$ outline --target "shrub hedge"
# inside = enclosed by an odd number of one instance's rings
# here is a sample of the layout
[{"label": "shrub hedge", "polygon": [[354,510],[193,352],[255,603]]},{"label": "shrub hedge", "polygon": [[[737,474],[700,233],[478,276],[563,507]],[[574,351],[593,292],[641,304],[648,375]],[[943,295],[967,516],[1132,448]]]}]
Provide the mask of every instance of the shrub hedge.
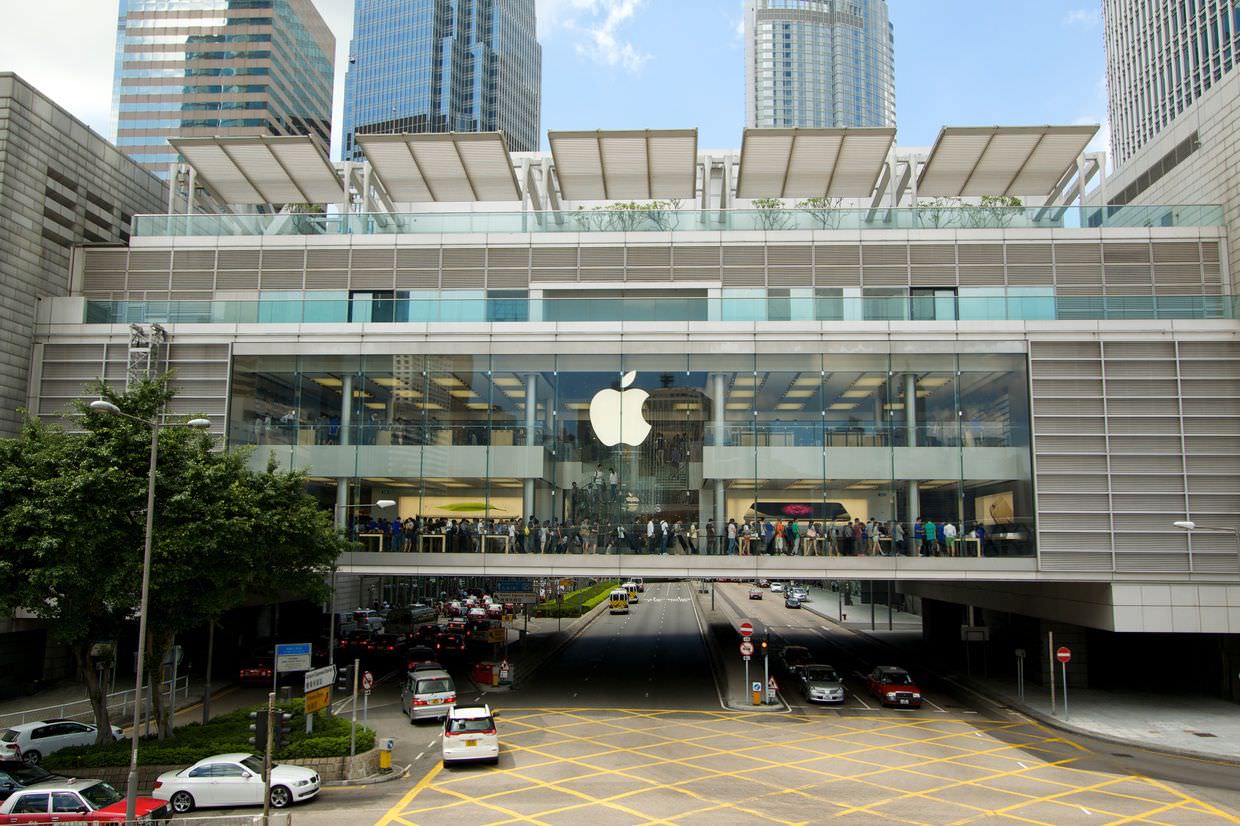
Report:
[{"label": "shrub hedge", "polygon": [[[262,747],[251,745],[248,741],[251,736],[249,712],[265,713],[266,706],[262,705],[223,714],[205,724],[195,723],[176,728],[168,739],[161,741],[152,737],[140,741],[138,759],[140,765],[188,765],[211,755],[232,752],[262,752]],[[315,714],[313,734],[306,735],[302,699],[277,705],[277,711],[292,712],[290,743],[274,755],[278,760],[341,757],[349,755],[349,720],[341,717],[327,717],[321,712]],[[65,749],[46,756],[42,765],[53,771],[129,765],[130,743],[127,738],[104,746],[90,746]],[[355,750],[360,753],[374,748],[375,734],[374,730],[358,725]]]},{"label": "shrub hedge", "polygon": [[604,581],[589,587],[566,593],[562,602],[557,600],[548,601],[541,604],[535,609],[535,617],[551,617],[578,618],[601,603],[618,584],[618,581]]}]

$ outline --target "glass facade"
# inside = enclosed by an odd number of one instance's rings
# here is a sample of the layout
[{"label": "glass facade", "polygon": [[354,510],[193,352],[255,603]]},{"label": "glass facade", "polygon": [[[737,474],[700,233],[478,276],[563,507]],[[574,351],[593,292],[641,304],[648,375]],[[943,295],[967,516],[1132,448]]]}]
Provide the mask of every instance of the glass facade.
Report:
[{"label": "glass facade", "polygon": [[112,104],[113,142],[128,155],[160,177],[167,177],[169,165],[178,159],[166,138],[185,135],[308,135],[327,153],[330,148],[334,37],[310,0],[120,0]]},{"label": "glass facade", "polygon": [[502,131],[511,151],[535,151],[539,148],[541,76],[541,48],[536,40],[534,0],[357,0],[345,93],[344,158],[361,159],[355,134]]},{"label": "glass facade", "polygon": [[[325,493],[348,488],[341,505],[395,499],[398,513],[360,515],[358,534],[386,533],[386,550],[481,550],[483,536],[495,536],[487,550],[516,552],[888,554],[966,556],[1032,556],[1034,549],[1027,355],[1014,352],[940,353],[933,342],[921,342],[908,353],[782,353],[675,355],[615,352],[505,355],[242,356],[234,358],[229,431],[231,446],[257,445],[256,463],[273,454],[282,466],[305,469]],[[403,521],[400,537],[374,517]],[[729,522],[737,526],[736,543],[728,543]]]},{"label": "glass facade", "polygon": [[888,18],[887,0],[748,0],[746,8],[747,86],[747,110],[749,127],[892,127],[896,126],[894,70],[894,32]]}]

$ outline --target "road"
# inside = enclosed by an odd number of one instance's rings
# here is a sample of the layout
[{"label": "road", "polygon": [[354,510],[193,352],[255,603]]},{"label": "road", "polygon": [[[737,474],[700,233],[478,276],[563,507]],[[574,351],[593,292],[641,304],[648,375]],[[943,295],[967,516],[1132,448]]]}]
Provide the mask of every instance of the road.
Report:
[{"label": "road", "polygon": [[1240,823],[1240,773],[1216,765],[1190,763],[1068,737],[947,683],[923,684],[927,703],[921,710],[879,708],[865,696],[860,673],[894,656],[888,648],[805,611],[785,610],[782,600],[747,601],[747,586],[723,584],[716,594],[771,631],[777,645],[798,643],[846,674],[849,700],[839,709],[810,706],[794,691],[786,691],[790,711],[737,711],[721,709],[689,584],[653,582],[628,616],[603,614],[515,692],[481,695],[457,672],[460,701],[488,700],[497,711],[502,753],[498,766],[441,767],[437,723],[410,725],[400,712],[393,683],[380,683],[370,701],[369,722],[384,736],[396,737],[396,764],[413,764],[408,776],[392,783],[325,790],[319,800],[294,810],[298,825],[352,824],[446,826],[517,822],[550,824],[607,823],[743,824],[845,822],[868,823],[1041,823],[1048,824],[1159,823]]}]

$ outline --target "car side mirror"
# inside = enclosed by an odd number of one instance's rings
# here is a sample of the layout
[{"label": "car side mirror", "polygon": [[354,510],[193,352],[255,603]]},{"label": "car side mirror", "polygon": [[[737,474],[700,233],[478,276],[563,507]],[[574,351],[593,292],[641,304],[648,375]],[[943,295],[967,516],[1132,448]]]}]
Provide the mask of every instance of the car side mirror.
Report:
[{"label": "car side mirror", "polygon": [[254,776],[253,775],[247,772],[243,772],[242,775],[243,779],[249,779]]},{"label": "car side mirror", "polygon": [[81,806],[75,810],[77,814],[88,814],[91,810],[85,806]]}]

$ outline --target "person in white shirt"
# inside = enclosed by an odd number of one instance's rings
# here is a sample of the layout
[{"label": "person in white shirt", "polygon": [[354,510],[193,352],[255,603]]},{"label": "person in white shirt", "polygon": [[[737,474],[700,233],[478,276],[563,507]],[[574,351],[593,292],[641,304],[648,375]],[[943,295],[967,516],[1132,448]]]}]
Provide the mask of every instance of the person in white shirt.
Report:
[{"label": "person in white shirt", "polygon": [[652,517],[647,522],[646,530],[647,548],[647,553],[653,553],[655,546],[655,525]]},{"label": "person in white shirt", "polygon": [[948,556],[956,556],[956,541],[958,533],[953,523],[949,522],[945,522],[942,527],[942,532],[947,551]]}]

